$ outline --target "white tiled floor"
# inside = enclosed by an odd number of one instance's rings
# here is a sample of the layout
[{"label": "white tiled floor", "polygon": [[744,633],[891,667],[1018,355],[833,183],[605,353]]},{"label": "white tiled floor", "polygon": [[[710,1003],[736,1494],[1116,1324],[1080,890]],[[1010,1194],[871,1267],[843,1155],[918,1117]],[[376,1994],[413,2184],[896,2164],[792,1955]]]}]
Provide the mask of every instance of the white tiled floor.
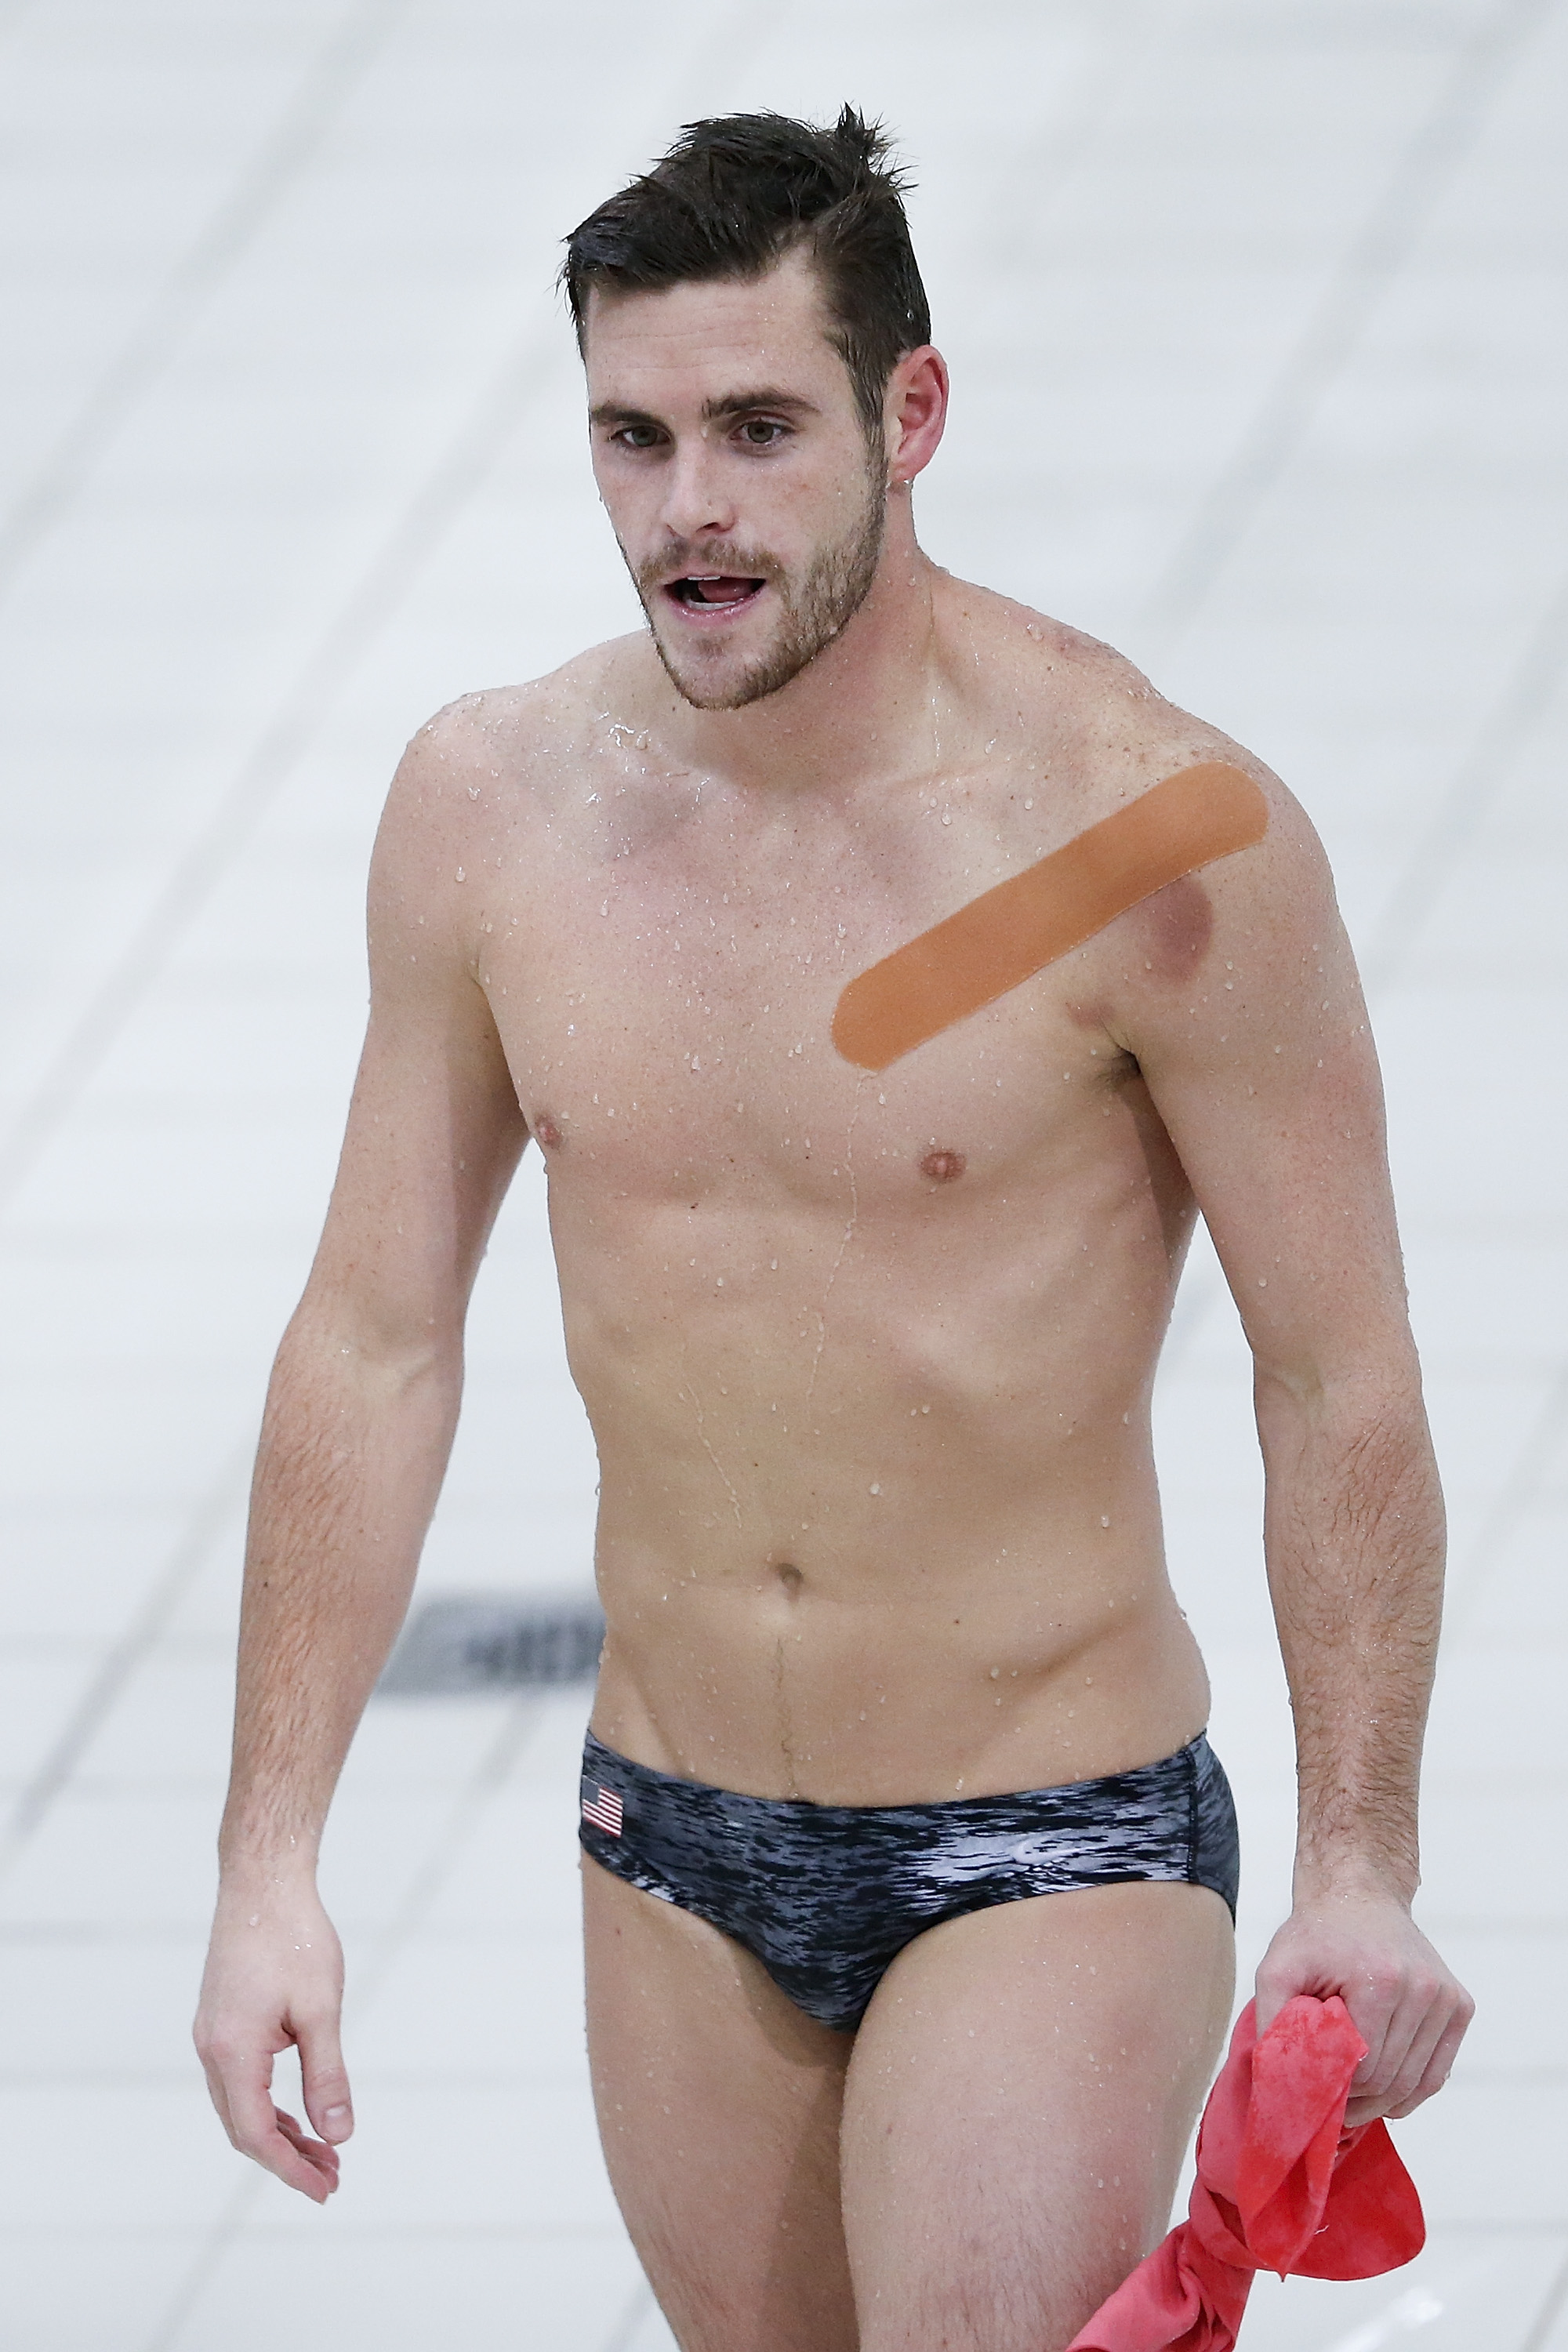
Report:
[{"label": "white tiled floor", "polygon": [[[549,289],[560,234],[687,118],[735,106],[884,110],[918,166],[915,220],[957,403],[921,513],[934,554],[1112,638],[1282,770],[1321,824],[1374,991],[1416,1316],[1454,1509],[1454,1604],[1430,1751],[1426,1916],[1482,2000],[1452,2089],[1401,2133],[1435,2226],[1413,2271],[1359,2287],[1258,2284],[1246,2340],[1259,2352],[1371,2352],[1415,2335],[1433,2352],[1568,2352],[1561,1759],[1551,1740],[1564,1657],[1568,1474],[1563,1100],[1566,668],[1565,0],[784,0],[759,17],[706,0],[642,15],[503,0],[13,0],[0,8],[0,260],[10,352],[0,460],[1,713],[8,739],[1,933],[0,1790],[16,1811],[1,1848],[0,2343],[19,2352],[242,2352],[268,2344],[656,2352],[668,2344],[616,2221],[593,2140],[580,2038],[570,1794],[581,1697],[535,1706],[378,1705],[352,1760],[325,1870],[346,1939],[362,2126],[332,2209],[307,2213],[227,2152],[185,2041],[210,1891],[247,1455],[270,1350],[312,1246],[363,1011],[359,899],[380,793],[405,738],[457,691],[542,670],[632,613],[581,458],[574,355]],[[1179,1313],[1160,1406],[1173,1570],[1215,1665],[1215,1736],[1238,1783],[1248,1854],[1241,1941],[1253,1959],[1282,1906],[1290,1823],[1289,1731],[1260,1580],[1246,1356],[1212,1263],[1199,1255]],[[519,1180],[475,1307],[469,1408],[424,1571],[426,1589],[561,1583],[587,1570],[595,1462],[564,1370],[536,1170]]]}]

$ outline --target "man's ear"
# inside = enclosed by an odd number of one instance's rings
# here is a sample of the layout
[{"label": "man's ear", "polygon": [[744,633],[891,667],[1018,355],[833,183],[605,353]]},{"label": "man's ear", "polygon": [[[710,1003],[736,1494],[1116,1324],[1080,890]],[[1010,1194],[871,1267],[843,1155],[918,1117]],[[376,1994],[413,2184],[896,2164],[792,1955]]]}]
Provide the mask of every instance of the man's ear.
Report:
[{"label": "man's ear", "polygon": [[903,355],[889,376],[884,401],[884,431],[888,453],[889,487],[907,486],[930,463],[942,437],[949,397],[949,375],[944,360],[929,343]]}]

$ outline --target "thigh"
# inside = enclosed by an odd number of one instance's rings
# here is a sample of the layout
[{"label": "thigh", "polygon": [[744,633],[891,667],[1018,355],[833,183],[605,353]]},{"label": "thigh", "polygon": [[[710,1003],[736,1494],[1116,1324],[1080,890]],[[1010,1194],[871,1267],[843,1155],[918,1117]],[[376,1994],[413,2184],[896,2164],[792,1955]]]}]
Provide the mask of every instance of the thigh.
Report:
[{"label": "thigh", "polygon": [[649,2279],[684,2352],[856,2352],[854,2314],[839,2210],[837,2141],[849,2038],[821,2026],[790,2003],[751,1955],[703,1922],[620,1881],[584,1855],[583,1865],[590,2058],[599,2126],[614,2189]]},{"label": "thigh", "polygon": [[864,2352],[1058,2352],[1165,2229],[1187,2136],[1218,2060],[1235,1976],[1232,1931],[1224,1903],[1205,1888],[1139,1883],[1057,1895],[992,1907],[933,1929],[905,1948],[883,1979],[858,2034],[847,2084],[842,2138],[842,2206]]}]

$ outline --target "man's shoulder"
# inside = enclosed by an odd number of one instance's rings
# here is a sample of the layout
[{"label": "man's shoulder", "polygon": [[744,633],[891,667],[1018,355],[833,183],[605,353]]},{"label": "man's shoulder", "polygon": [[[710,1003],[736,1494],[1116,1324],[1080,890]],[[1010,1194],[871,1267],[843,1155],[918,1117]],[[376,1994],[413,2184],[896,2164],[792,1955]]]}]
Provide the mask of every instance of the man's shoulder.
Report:
[{"label": "man's shoulder", "polygon": [[1233,761],[1262,778],[1268,772],[1221,730],[1167,699],[1127,655],[1090,633],[1003,594],[954,582],[951,586],[963,627],[973,632],[985,688],[1022,728],[1042,761],[1093,783],[1114,803],[1184,766],[1207,761]]},{"label": "man's shoulder", "polygon": [[622,739],[635,729],[639,641],[632,637],[598,646],[535,680],[463,694],[437,711],[408,742],[390,787],[380,824],[371,877],[372,913],[395,902],[414,906],[426,925],[447,905],[456,919],[471,893],[450,887],[495,864],[532,866],[568,803],[581,800],[581,776],[619,722]]},{"label": "man's shoulder", "polygon": [[978,636],[990,693],[1025,733],[1038,761],[1059,782],[1076,826],[1115,810],[1184,768],[1210,762],[1237,768],[1259,785],[1268,804],[1271,830],[1302,854],[1321,856],[1310,824],[1289,790],[1261,759],[1215,724],[1166,698],[1126,654],[1083,630],[992,591],[963,589],[964,616]]},{"label": "man's shoulder", "polygon": [[605,730],[647,683],[647,638],[639,633],[587,648],[552,671],[529,681],[465,693],[437,711],[410,740],[402,767],[437,785],[458,773],[476,768],[497,779],[523,783],[534,780],[542,761],[554,769],[595,748]]}]

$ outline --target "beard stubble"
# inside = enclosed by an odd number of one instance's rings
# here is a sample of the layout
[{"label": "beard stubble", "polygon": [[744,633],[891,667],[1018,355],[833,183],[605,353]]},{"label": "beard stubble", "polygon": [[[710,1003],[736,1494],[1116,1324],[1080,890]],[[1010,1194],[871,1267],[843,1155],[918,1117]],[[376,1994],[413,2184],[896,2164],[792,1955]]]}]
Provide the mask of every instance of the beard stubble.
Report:
[{"label": "beard stubble", "polygon": [[777,590],[784,611],[774,641],[740,675],[720,691],[705,693],[699,681],[682,675],[672,664],[653,617],[651,598],[664,591],[650,576],[647,583],[629,565],[658,657],[678,693],[695,709],[717,710],[739,709],[773,694],[791,682],[841,634],[869,593],[879,561],[886,524],[886,488],[879,470],[868,467],[864,478],[866,495],[852,530],[816,553],[795,592],[783,568],[770,555],[725,544],[705,548],[699,559],[703,569],[740,578],[763,578]]}]

